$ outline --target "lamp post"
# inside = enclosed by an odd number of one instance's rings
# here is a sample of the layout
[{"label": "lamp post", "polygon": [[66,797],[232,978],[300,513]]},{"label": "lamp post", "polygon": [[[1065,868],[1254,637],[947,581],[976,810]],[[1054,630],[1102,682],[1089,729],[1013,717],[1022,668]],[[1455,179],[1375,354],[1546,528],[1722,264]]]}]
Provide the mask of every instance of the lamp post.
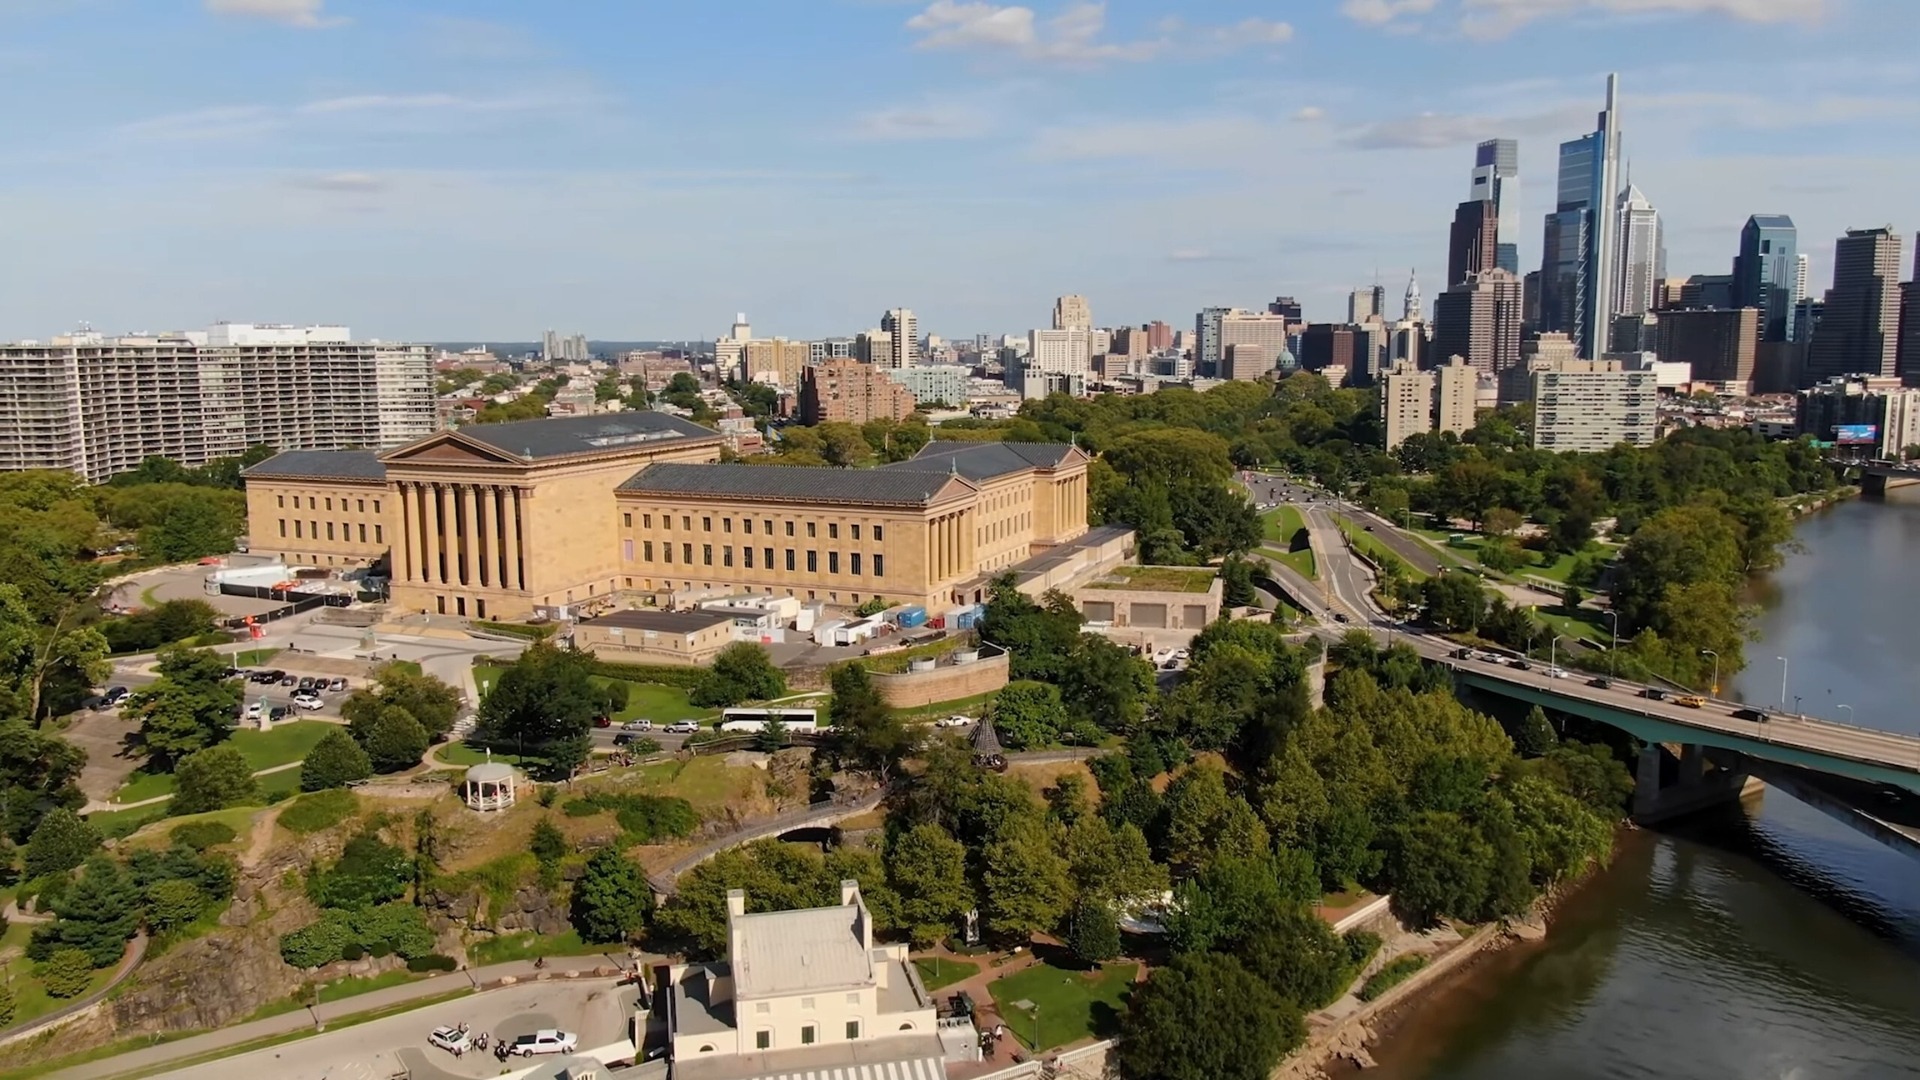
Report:
[{"label": "lamp post", "polygon": [[1783,709],[1787,706],[1788,690],[1788,681],[1789,665],[1788,658],[1784,656],[1775,657],[1782,665],[1782,675],[1780,705]]},{"label": "lamp post", "polygon": [[[1709,649],[1700,649],[1701,655],[1709,655],[1713,657],[1714,663],[1714,672],[1711,687],[1711,693],[1717,697],[1718,691],[1719,654],[1715,650]],[[1783,705],[1784,703],[1784,688],[1783,690]]]},{"label": "lamp post", "polygon": [[1851,724],[1854,714],[1854,708],[1849,704],[1842,703],[1837,706],[1838,709],[1844,709],[1848,711],[1849,717],[1849,721]]},{"label": "lamp post", "polygon": [[1612,674],[1617,675],[1618,621],[1618,611],[1610,608],[1605,613],[1609,620],[1610,626],[1609,669]]}]

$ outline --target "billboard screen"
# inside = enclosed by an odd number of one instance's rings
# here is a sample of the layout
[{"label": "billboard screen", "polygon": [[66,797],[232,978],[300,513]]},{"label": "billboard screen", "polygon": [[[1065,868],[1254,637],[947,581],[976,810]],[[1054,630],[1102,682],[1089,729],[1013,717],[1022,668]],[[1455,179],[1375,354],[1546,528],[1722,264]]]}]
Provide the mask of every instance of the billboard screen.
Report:
[{"label": "billboard screen", "polygon": [[1839,425],[1835,427],[1835,442],[1841,445],[1849,445],[1874,444],[1878,442],[1877,425]]}]

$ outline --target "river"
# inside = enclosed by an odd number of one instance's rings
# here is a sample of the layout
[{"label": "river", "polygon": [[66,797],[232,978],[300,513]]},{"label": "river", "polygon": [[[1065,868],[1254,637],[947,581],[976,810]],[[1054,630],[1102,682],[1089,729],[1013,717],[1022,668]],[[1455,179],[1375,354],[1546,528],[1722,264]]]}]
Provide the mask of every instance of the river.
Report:
[{"label": "river", "polygon": [[[1757,804],[1626,837],[1612,865],[1561,907],[1546,942],[1498,953],[1409,1009],[1374,1053],[1381,1067],[1367,1075],[1394,1080],[1584,1080],[1590,1078],[1845,1080],[1920,1077],[1920,861],[1880,845],[1782,794],[1768,791]],[[1748,701],[1778,703],[1785,655],[1788,697],[1810,713],[1898,731],[1920,732],[1920,650],[1913,633],[1920,611],[1920,489],[1904,489],[1883,501],[1852,500],[1800,522],[1796,535],[1805,547],[1754,589],[1764,610],[1733,693]]]}]

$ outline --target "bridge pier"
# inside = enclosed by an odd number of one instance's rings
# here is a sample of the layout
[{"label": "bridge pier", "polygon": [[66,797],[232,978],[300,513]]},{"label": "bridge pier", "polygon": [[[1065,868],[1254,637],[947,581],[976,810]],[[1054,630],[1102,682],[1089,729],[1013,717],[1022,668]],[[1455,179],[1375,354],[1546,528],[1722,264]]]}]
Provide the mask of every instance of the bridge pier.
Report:
[{"label": "bridge pier", "polygon": [[1704,748],[1696,744],[1681,744],[1677,751],[1661,743],[1648,743],[1642,747],[1637,764],[1632,816],[1637,824],[1651,825],[1685,816],[1716,805],[1739,801],[1764,789],[1764,783],[1747,775],[1744,769],[1711,763]]}]

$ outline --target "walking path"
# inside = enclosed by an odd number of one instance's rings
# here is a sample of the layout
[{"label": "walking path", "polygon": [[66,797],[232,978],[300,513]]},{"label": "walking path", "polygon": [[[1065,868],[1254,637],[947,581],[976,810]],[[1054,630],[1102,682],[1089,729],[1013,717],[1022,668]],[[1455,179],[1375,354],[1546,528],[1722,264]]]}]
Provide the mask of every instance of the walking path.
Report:
[{"label": "walking path", "polygon": [[[174,793],[169,793],[129,803],[108,802],[97,800],[90,801],[79,811],[83,816],[87,814],[135,809],[156,805],[170,801],[174,798]],[[303,765],[304,761],[294,761],[256,771],[252,774],[255,778],[299,768]]]},{"label": "walking path", "polygon": [[142,931],[133,938],[112,978],[98,990],[74,1002],[23,1025],[1,1033],[10,1042],[45,1029],[93,1006],[104,999],[140,965],[148,947],[148,938]]}]

